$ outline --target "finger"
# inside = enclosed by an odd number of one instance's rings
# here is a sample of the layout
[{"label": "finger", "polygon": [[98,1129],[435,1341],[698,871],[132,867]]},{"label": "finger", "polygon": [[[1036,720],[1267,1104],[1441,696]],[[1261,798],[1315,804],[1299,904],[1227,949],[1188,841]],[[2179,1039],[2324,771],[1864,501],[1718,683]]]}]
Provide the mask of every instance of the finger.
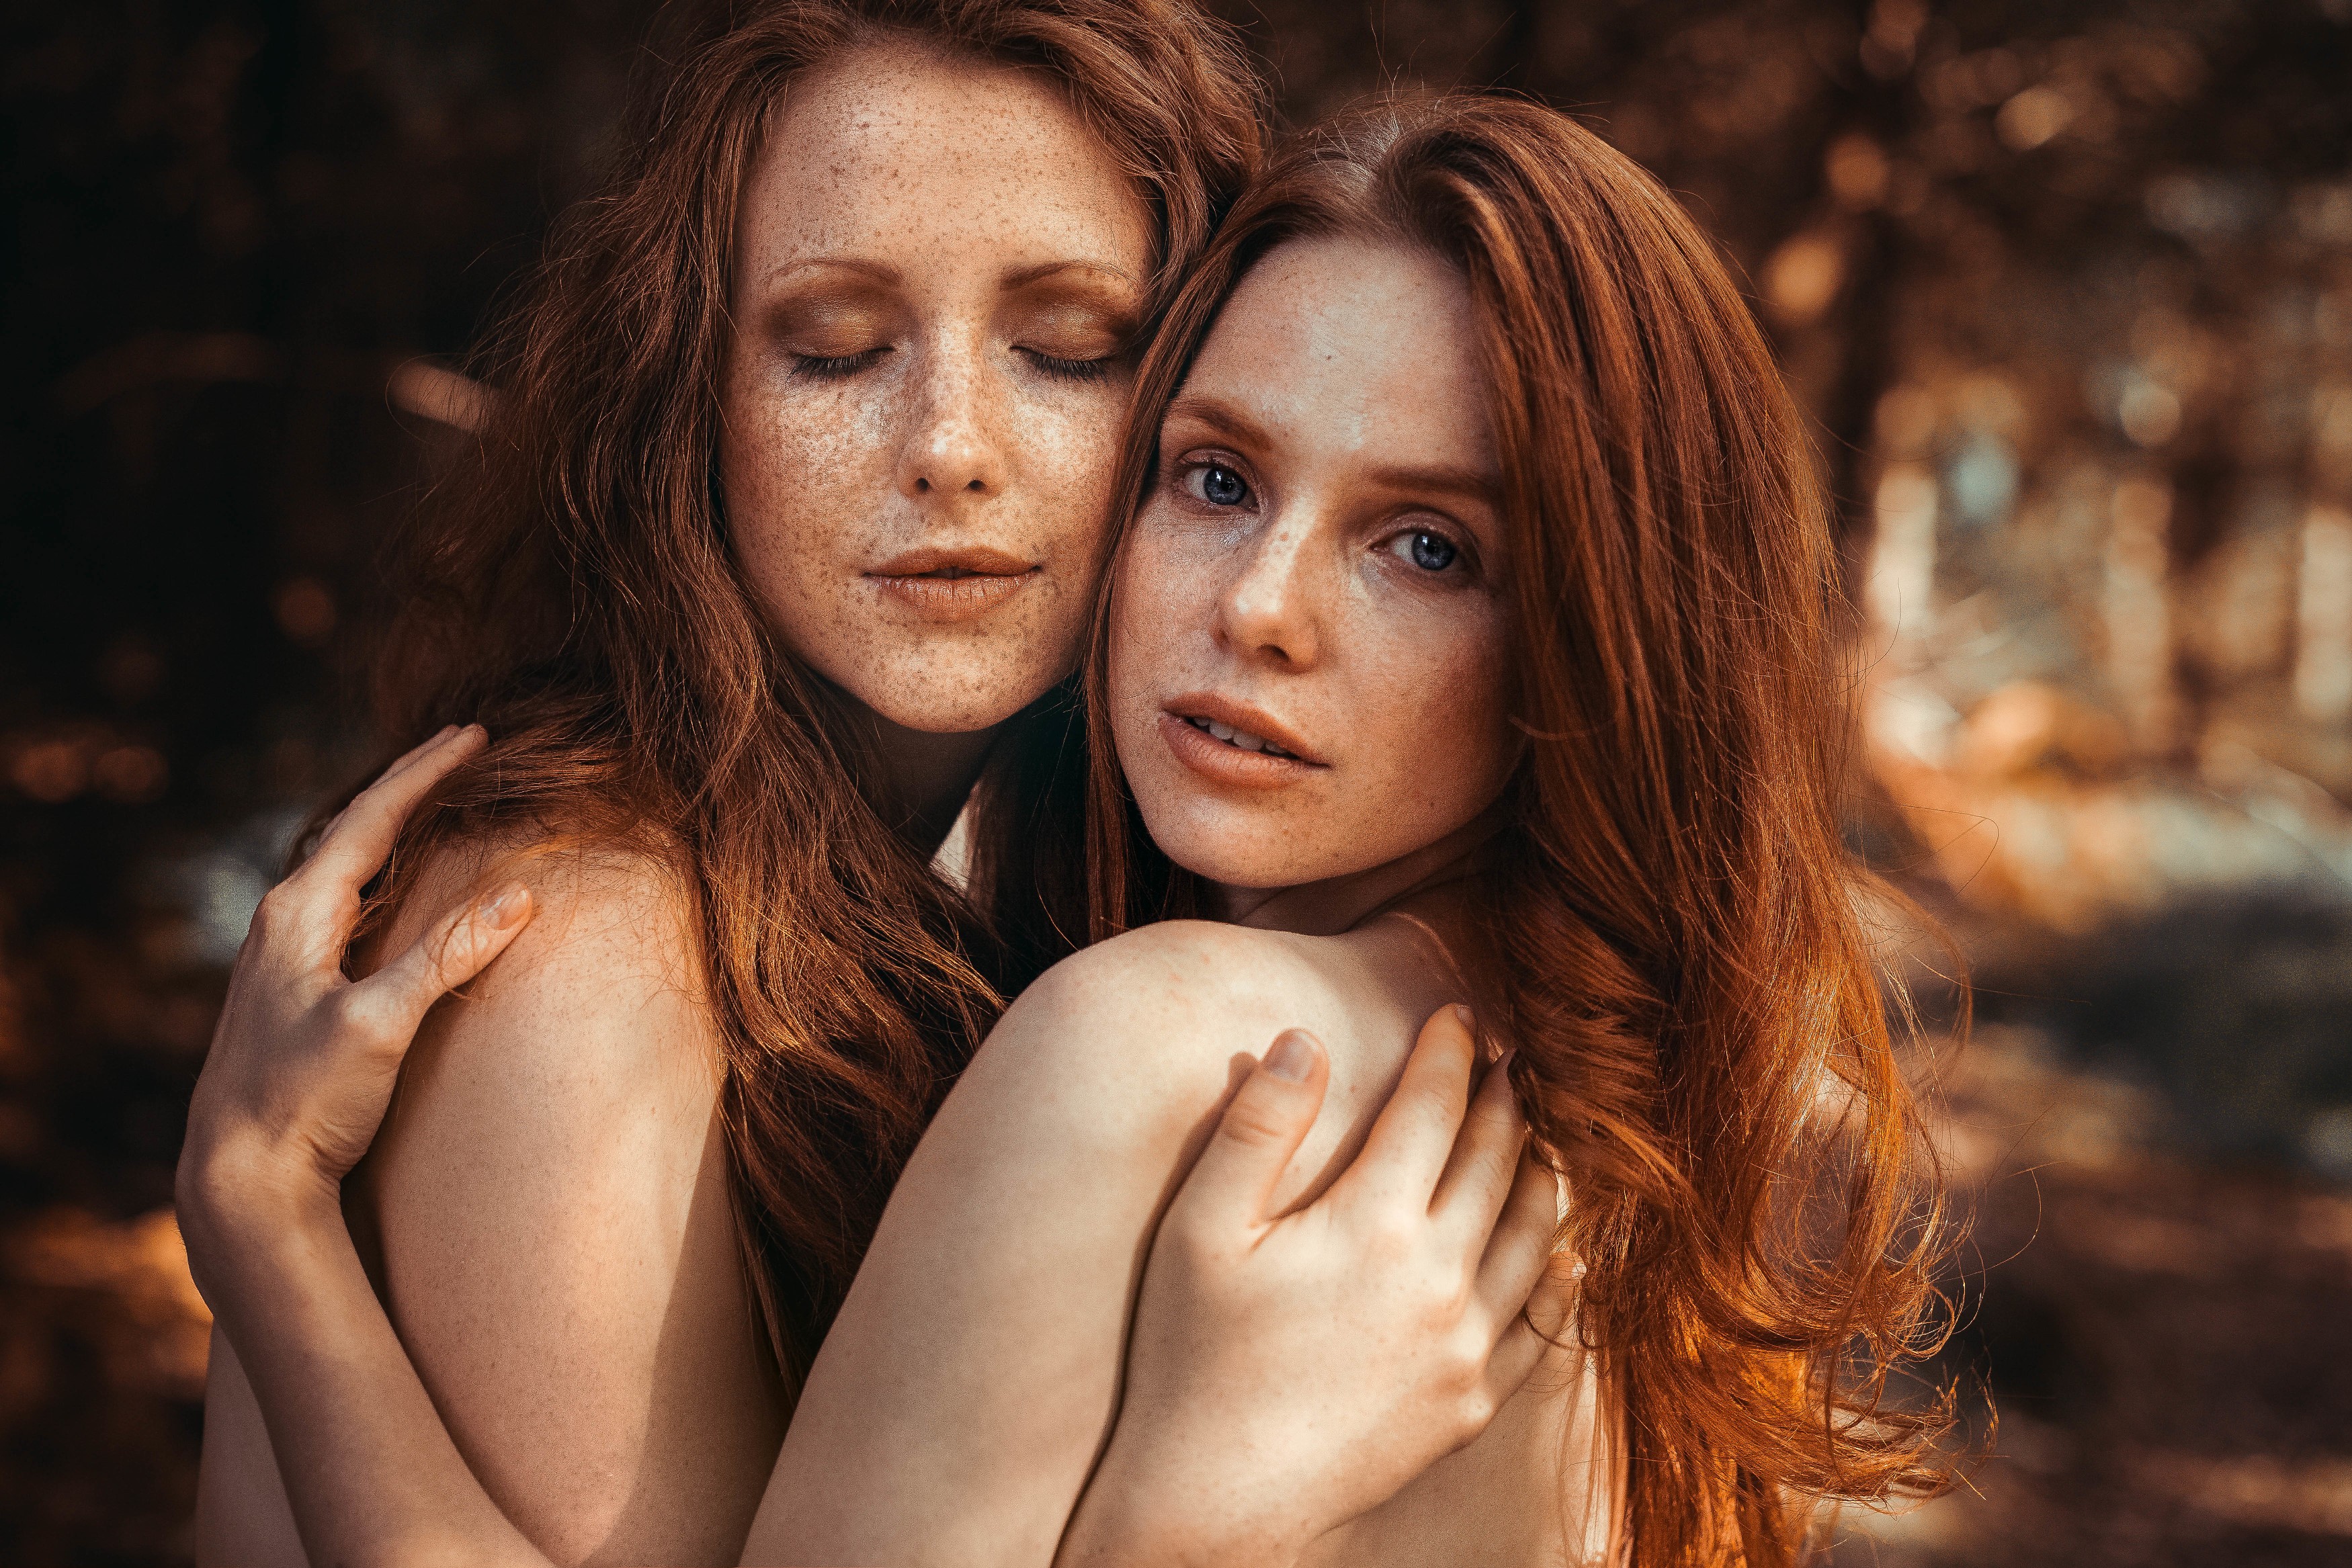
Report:
[{"label": "finger", "polygon": [[1433,1203],[1432,1215],[1457,1230],[1468,1249],[1483,1249],[1517,1177],[1527,1126],[1508,1077],[1509,1051],[1489,1066],[1472,1098]]},{"label": "finger", "polygon": [[[463,733],[459,726],[448,725],[395,758],[370,783],[369,789],[383,785],[404,773],[421,758],[441,747]],[[319,837],[320,846],[333,838],[349,815],[352,802],[348,801],[321,828]]]},{"label": "finger", "polygon": [[1500,1410],[1528,1379],[1552,1345],[1523,1320],[1513,1320],[1491,1354],[1482,1380],[1492,1409]]},{"label": "finger", "polygon": [[[396,758],[379,774],[373,783],[380,784],[403,772],[419,758],[460,734],[459,726],[448,725]],[[334,833],[350,809],[348,801],[344,808],[337,811],[320,830],[319,839],[321,843]]]},{"label": "finger", "polygon": [[1469,1009],[1456,1005],[1441,1009],[1425,1022],[1397,1085],[1379,1116],[1362,1151],[1340,1180],[1356,1193],[1419,1202],[1424,1213],[1446,1165],[1464,1117],[1475,1048]]},{"label": "finger", "polygon": [[[1504,1318],[1483,1380],[1493,1408],[1499,1408],[1557,1346],[1572,1346],[1575,1318],[1586,1269],[1582,1263],[1562,1253],[1545,1257],[1537,1280],[1522,1308]],[[1555,1198],[1555,1212],[1565,1214],[1565,1197]],[[1556,1190],[1564,1195],[1564,1184]]]},{"label": "finger", "polygon": [[343,1005],[349,1016],[364,1019],[382,1039],[398,1040],[404,1051],[431,1007],[447,992],[479,974],[520,932],[535,908],[529,888],[517,881],[446,914],[382,971],[353,986]]},{"label": "finger", "polygon": [[457,736],[462,727],[455,725],[445,725],[442,728],[399,757],[387,766],[373,782],[380,783],[404,771],[422,757]]},{"label": "finger", "polygon": [[1328,1089],[1328,1059],[1314,1036],[1302,1029],[1283,1033],[1229,1101],[1211,1138],[1180,1189],[1177,1199],[1193,1218],[1229,1230],[1262,1225],[1269,1218],[1274,1189],[1315,1121]]},{"label": "finger", "polygon": [[1528,1306],[1552,1260],[1563,1214],[1561,1180],[1529,1152],[1521,1155],[1508,1196],[1481,1257],[1473,1292],[1497,1334]]},{"label": "finger", "polygon": [[428,743],[396,764],[348,805],[324,835],[310,861],[297,874],[309,885],[353,894],[382,867],[407,815],[443,779],[487,745],[487,734],[479,726],[467,726],[444,739]]}]

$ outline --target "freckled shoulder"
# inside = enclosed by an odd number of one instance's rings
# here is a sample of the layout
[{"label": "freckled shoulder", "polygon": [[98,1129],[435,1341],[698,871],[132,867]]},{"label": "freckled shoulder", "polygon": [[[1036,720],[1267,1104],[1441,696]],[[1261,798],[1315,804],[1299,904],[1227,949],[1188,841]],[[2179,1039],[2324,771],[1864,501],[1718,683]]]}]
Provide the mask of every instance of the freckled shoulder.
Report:
[{"label": "freckled shoulder", "polygon": [[965,1077],[988,1091],[1051,1098],[1073,1134],[1131,1149],[1194,1122],[1284,1030],[1298,1026],[1314,1031],[1332,1054],[1336,1082],[1346,1082],[1363,1029],[1363,988],[1343,943],[1200,921],[1169,921],[1137,929],[1064,959],[1023,994],[984,1046]]},{"label": "freckled shoulder", "polygon": [[719,1561],[740,1540],[782,1424],[763,1379],[735,1243],[717,1120],[719,1038],[704,1000],[689,897],[654,857],[595,852],[544,853],[488,843],[457,846],[422,872],[383,947],[391,954],[460,899],[514,878],[532,890],[532,922],[485,974],[427,1017],[374,1148],[355,1176],[352,1211],[379,1265],[386,1308],[451,1430],[508,1516],[557,1560]]},{"label": "freckled shoulder", "polygon": [[1326,1027],[1339,1020],[1337,990],[1327,941],[1198,920],[1177,920],[1139,928],[1066,958],[1031,988],[1016,1006],[1047,1015],[1060,1030],[1150,1032],[1151,1044],[1171,1049],[1263,1051],[1283,1027]]}]

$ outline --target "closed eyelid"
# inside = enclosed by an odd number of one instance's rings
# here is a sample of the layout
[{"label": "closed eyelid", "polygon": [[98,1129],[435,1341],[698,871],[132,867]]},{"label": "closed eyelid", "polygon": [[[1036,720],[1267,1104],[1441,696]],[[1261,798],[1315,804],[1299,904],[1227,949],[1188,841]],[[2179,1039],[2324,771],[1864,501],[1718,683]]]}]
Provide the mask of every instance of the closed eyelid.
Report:
[{"label": "closed eyelid", "polygon": [[766,314],[772,330],[780,333],[804,332],[887,331],[898,326],[900,313],[887,298],[866,289],[825,289],[793,293],[774,301]]},{"label": "closed eyelid", "polygon": [[1095,359],[1118,354],[1129,345],[1135,329],[1131,316],[1075,300],[1059,300],[1013,313],[1008,324],[1012,335],[1027,344],[1070,357]]}]

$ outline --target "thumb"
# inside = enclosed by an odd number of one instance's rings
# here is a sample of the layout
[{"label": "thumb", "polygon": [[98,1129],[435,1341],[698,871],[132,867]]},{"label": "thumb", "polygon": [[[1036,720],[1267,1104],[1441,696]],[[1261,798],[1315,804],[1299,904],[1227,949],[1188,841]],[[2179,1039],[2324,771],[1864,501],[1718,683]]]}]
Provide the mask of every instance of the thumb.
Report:
[{"label": "thumb", "polygon": [[1252,1227],[1265,1223],[1275,1186],[1317,1117],[1328,1087],[1328,1059],[1314,1035],[1296,1028],[1282,1034],[1229,1101],[1209,1142],[1186,1178],[1178,1198],[1211,1224]]},{"label": "thumb", "polygon": [[381,1017],[386,1035],[412,1038],[430,1009],[442,996],[478,975],[517,937],[533,912],[533,902],[527,885],[516,881],[445,915],[394,961],[353,988],[366,996],[367,1010]]}]

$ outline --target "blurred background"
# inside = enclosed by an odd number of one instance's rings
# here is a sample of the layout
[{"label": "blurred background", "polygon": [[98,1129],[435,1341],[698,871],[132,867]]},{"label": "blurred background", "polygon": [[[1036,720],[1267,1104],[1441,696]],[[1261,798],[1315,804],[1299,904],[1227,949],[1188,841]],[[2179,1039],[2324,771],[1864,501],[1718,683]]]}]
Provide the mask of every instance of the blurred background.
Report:
[{"label": "blurred background", "polygon": [[[1667,182],[1739,267],[1814,418],[1863,622],[1867,772],[1853,836],[1958,935],[1979,989],[1973,1040],[1942,1061],[1948,1144],[1978,1215],[1947,1372],[1990,1385],[2000,1436],[1965,1491],[1900,1517],[1845,1516],[1835,1561],[1895,1564],[2319,1564],[2352,1561],[2352,0],[1483,0],[1233,5],[1299,121],[1383,85],[1505,85],[1570,109]],[[299,814],[366,751],[356,724],[382,546],[430,457],[440,381],[564,204],[590,192],[654,5],[646,0],[89,1],[9,7],[0,68],[6,192],[0,451],[0,1561],[88,1565],[185,1559],[206,1329],[168,1208],[180,1126],[230,959]]]}]

